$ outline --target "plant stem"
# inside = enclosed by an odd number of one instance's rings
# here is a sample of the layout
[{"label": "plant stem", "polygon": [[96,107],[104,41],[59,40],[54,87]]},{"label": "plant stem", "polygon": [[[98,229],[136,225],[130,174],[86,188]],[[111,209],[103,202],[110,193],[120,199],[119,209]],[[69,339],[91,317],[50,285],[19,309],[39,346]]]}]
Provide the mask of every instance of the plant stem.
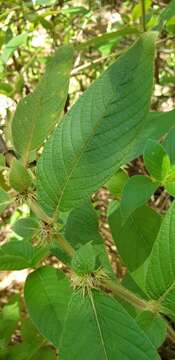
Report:
[{"label": "plant stem", "polygon": [[148,309],[147,306],[148,302],[138,297],[133,293],[129,290],[124,287],[119,283],[116,283],[111,280],[105,280],[107,279],[103,280],[103,286],[105,286],[105,288],[109,290],[115,295],[126,301],[131,304],[140,309],[144,310]]},{"label": "plant stem", "polygon": [[166,322],[167,330],[167,335],[172,342],[175,343],[175,331],[170,324],[167,319],[163,316],[162,315],[162,319]]},{"label": "plant stem", "polygon": [[145,14],[146,16],[145,7],[145,0],[140,0],[142,15],[142,25],[144,33],[146,30],[146,18]]},{"label": "plant stem", "polygon": [[52,223],[52,219],[47,215],[33,198],[29,198],[28,200],[28,204],[31,209],[37,216],[37,217],[46,223],[50,224]]},{"label": "plant stem", "polygon": [[71,244],[59,233],[55,235],[56,239],[58,240],[61,247],[71,258],[75,255],[75,251]]}]

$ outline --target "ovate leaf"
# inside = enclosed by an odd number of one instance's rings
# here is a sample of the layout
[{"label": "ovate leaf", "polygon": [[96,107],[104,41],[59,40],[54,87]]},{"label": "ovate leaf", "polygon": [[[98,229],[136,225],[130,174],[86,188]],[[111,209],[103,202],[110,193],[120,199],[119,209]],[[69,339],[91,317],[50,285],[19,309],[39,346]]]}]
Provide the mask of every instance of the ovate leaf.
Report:
[{"label": "ovate leaf", "polygon": [[129,154],[126,155],[125,160],[121,165],[130,161],[138,157],[138,156],[143,154],[144,148],[146,143],[149,138],[152,139],[158,140],[164,135],[172,128],[175,126],[175,110],[171,110],[173,111],[163,112],[150,112],[144,122],[141,130],[138,134],[138,135],[135,139],[135,144],[131,150]]},{"label": "ovate leaf", "polygon": [[47,249],[38,248],[36,247],[32,247],[31,243],[26,240],[10,240],[10,241],[0,247],[0,269],[1,271],[14,270],[19,270],[27,268],[31,268],[35,266],[47,253]]},{"label": "ovate leaf", "polygon": [[115,198],[120,198],[123,190],[124,186],[126,183],[128,179],[128,175],[121,169],[115,173],[108,181],[106,184],[107,187],[109,191],[113,194]]},{"label": "ovate leaf", "polygon": [[151,252],[154,241],[156,238],[161,222],[161,217],[155,211],[150,208],[146,206],[139,208],[132,213],[124,224],[122,224],[122,218],[120,208],[118,204],[114,208],[114,204],[109,214],[109,223],[113,238],[116,244],[117,249],[125,264],[131,272],[135,270],[144,263],[147,258]]},{"label": "ovate leaf", "polygon": [[141,175],[137,175],[130,177],[124,188],[123,193],[123,195],[121,201],[121,213],[124,221],[125,220],[126,221],[129,216],[138,208],[147,203],[155,191],[158,186],[158,183],[153,181],[149,178],[145,176]]},{"label": "ovate leaf", "polygon": [[32,180],[31,176],[28,171],[19,160],[15,159],[14,159],[12,163],[9,176],[9,180],[10,184],[16,191],[21,192],[25,192],[32,184]]},{"label": "ovate leaf", "polygon": [[11,39],[5,46],[1,55],[1,58],[4,63],[7,63],[10,57],[18,47],[25,43],[27,43],[26,42],[28,35],[27,33],[23,33],[21,34],[16,36]]},{"label": "ovate leaf", "polygon": [[63,330],[59,344],[60,354],[60,360],[70,360],[74,359],[83,360],[95,360],[99,359],[104,360],[114,360],[118,359],[123,360],[137,360],[135,359],[146,360],[159,359],[159,357],[150,341],[139,328],[136,323],[118,302],[105,294],[94,291],[85,296],[79,291],[72,296],[66,316]]},{"label": "ovate leaf", "polygon": [[175,243],[174,239],[175,229],[175,203],[174,201],[163,220],[158,235],[153,247],[150,257],[146,279],[146,288],[149,295],[152,299],[156,299],[160,302],[161,306],[171,313],[171,312],[175,314],[175,308],[174,304],[175,294],[175,264],[174,260],[175,254]]},{"label": "ovate leaf", "polygon": [[39,202],[46,212],[51,216],[60,209],[65,211],[80,203],[85,198],[86,198],[109,178],[119,167],[121,163],[126,156],[131,150],[136,136],[141,128],[148,113],[152,89],[153,75],[153,68],[155,33],[148,33],[143,35],[130,49],[109,67],[99,79],[95,81],[92,85],[81,97],[68,113],[64,120],[56,130],[46,145],[38,165],[37,176],[38,174],[38,181],[37,185]]},{"label": "ovate leaf", "polygon": [[35,218],[31,217],[25,217],[27,218],[23,218],[16,221],[12,227],[12,230],[18,235],[25,239],[31,239],[33,235],[37,233],[39,230],[39,223]]},{"label": "ovate leaf", "polygon": [[17,109],[12,122],[12,134],[14,146],[25,162],[27,162],[29,157],[30,151],[37,149],[43,142],[57,123],[64,108],[64,106],[67,96],[70,72],[72,65],[72,48],[68,46],[63,46],[58,49],[50,60],[47,65],[45,74],[33,93],[29,95],[20,101],[17,107]]},{"label": "ovate leaf", "polygon": [[72,267],[77,274],[81,275],[90,273],[94,271],[95,270],[96,260],[96,255],[93,247],[91,243],[87,243],[87,244],[82,246],[75,254],[71,262]]},{"label": "ovate leaf", "polygon": [[169,172],[171,167],[170,162],[169,156],[161,145],[152,140],[148,140],[144,151],[144,163],[151,176],[153,177],[158,181],[163,182]]},{"label": "ovate leaf", "polygon": [[28,276],[25,286],[24,294],[27,307],[30,316],[41,333],[44,336],[50,341],[57,347],[64,322],[65,314],[67,310],[68,303],[72,294],[68,279],[66,277],[63,273],[49,266],[46,266],[39,269]]}]

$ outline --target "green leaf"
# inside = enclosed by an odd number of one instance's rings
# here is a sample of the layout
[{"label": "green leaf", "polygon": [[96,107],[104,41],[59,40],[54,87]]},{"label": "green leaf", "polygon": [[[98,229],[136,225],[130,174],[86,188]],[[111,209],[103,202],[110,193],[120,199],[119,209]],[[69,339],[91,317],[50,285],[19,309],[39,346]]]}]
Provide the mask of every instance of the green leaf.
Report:
[{"label": "green leaf", "polygon": [[148,266],[147,274],[146,279],[146,288],[148,293],[151,298],[159,301],[163,308],[167,311],[171,311],[175,314],[174,300],[175,298],[175,264],[174,260],[175,254],[175,243],[174,239],[175,229],[175,202],[173,202],[170,208],[164,217],[156,240],[153,247]]},{"label": "green leaf", "polygon": [[32,247],[31,243],[25,240],[10,240],[10,241],[0,247],[0,269],[1,271],[12,270],[19,270],[27,268],[31,268],[35,266],[48,252],[48,250],[40,248],[34,247]]},{"label": "green leaf", "polygon": [[156,28],[156,29],[161,30],[161,29],[168,20],[172,18],[171,17],[175,16],[175,0],[172,0],[162,12],[159,18],[159,22]]},{"label": "green leaf", "polygon": [[38,148],[53,129],[63,111],[68,91],[69,77],[72,65],[73,49],[69,46],[62,46],[56,51],[54,55],[47,64],[46,71],[42,79],[32,94],[29,95],[20,101],[17,107],[17,109],[12,122],[12,134],[14,146],[25,162],[27,162],[31,151]]},{"label": "green leaf", "polygon": [[32,180],[31,176],[28,171],[19,160],[15,159],[14,159],[12,163],[9,175],[9,180],[10,184],[16,191],[21,192],[25,192],[28,188],[32,186]]},{"label": "green leaf", "polygon": [[80,247],[80,248],[75,254],[71,262],[72,267],[77,274],[80,275],[87,274],[93,272],[95,269],[96,261],[96,257],[95,253],[94,248],[91,243],[88,243],[84,245]]},{"label": "green leaf", "polygon": [[4,306],[0,312],[0,332],[1,336],[0,337],[2,342],[3,339],[4,346],[6,343],[6,346],[9,342],[13,333],[17,326],[18,321],[20,320],[19,303],[17,299],[14,299],[12,302]]},{"label": "green leaf", "polygon": [[66,116],[63,122],[57,128],[49,140],[39,161],[37,170],[38,180],[37,186],[39,202],[46,212],[51,216],[60,209],[65,211],[79,204],[82,200],[86,198],[101,185],[117,170],[127,153],[131,151],[136,135],[142,127],[145,118],[148,113],[152,88],[155,33],[146,33],[122,56],[110,66],[98,80],[96,80],[71,109]]},{"label": "green leaf", "polygon": [[7,63],[9,59],[16,49],[20,46],[26,43],[26,42],[28,35],[27,33],[23,33],[21,34],[16,36],[11,39],[5,46],[1,55],[1,58],[4,63]]},{"label": "green leaf", "polygon": [[58,345],[60,350],[60,360],[70,360],[74,359],[83,360],[95,360],[99,359],[104,360],[114,360],[118,359],[123,360],[143,360],[160,359],[151,343],[141,330],[139,328],[136,323],[118,302],[111,297],[97,291],[89,292],[89,295],[83,297],[82,292],[80,291],[73,294],[69,304],[63,330],[60,341]]},{"label": "green leaf", "polygon": [[75,249],[79,249],[80,247],[81,246],[93,241],[93,244],[101,244],[102,240],[101,236],[99,232],[99,227],[97,214],[90,201],[88,200],[82,204],[78,207],[72,210],[69,215],[65,226],[64,233],[66,238],[71,244]]},{"label": "green leaf", "polygon": [[38,233],[39,229],[39,223],[36,218],[30,217],[25,217],[27,218],[23,218],[16,221],[12,227],[12,230],[18,235],[25,239],[31,239],[34,234]]},{"label": "green leaf", "polygon": [[156,238],[161,222],[161,217],[155,211],[150,208],[146,206],[139,208],[132,213],[124,224],[122,226],[122,218],[119,204],[113,204],[112,208],[108,216],[110,228],[112,233],[113,239],[117,247],[117,249],[124,262],[127,267],[131,272],[137,269],[147,258],[151,252],[154,241]]},{"label": "green leaf", "polygon": [[144,152],[144,163],[151,176],[155,178],[158,181],[163,182],[167,176],[171,168],[169,156],[168,155],[162,146],[154,141],[149,139],[146,144]]},{"label": "green leaf", "polygon": [[113,274],[112,268],[110,263],[104,246],[104,242],[99,232],[99,226],[97,214],[90,201],[89,200],[85,202],[80,206],[72,210],[69,215],[67,221],[64,232],[66,238],[71,244],[75,249],[79,249],[83,245],[88,244],[86,243],[92,242],[96,255],[96,256],[100,263],[106,270],[111,277]]},{"label": "green leaf", "polygon": [[165,340],[166,338],[167,329],[166,326],[166,322],[161,318],[155,314],[152,313],[148,311],[143,311],[145,312],[141,312],[137,317],[136,320],[140,328],[145,332],[152,343],[156,348],[159,348]]},{"label": "green leaf", "polygon": [[135,139],[135,143],[132,148],[129,154],[126,154],[124,161],[119,165],[121,165],[125,164],[143,154],[144,148],[146,143],[148,139],[153,139],[158,140],[164,135],[172,128],[174,127],[175,121],[175,110],[171,110],[173,111],[165,112],[150,112],[145,120],[141,129]]},{"label": "green leaf", "polygon": [[145,176],[141,175],[137,175],[130,177],[124,188],[123,193],[123,195],[121,201],[121,212],[123,220],[126,221],[127,219],[135,210],[143,205],[148,202],[148,201],[154,193],[157,187],[158,187],[158,183],[153,181],[149,178]]},{"label": "green leaf", "polygon": [[33,0],[33,3],[34,1],[36,5],[46,6],[50,6],[54,4],[55,4],[56,0]]},{"label": "green leaf", "polygon": [[165,150],[169,156],[170,158],[171,164],[175,164],[175,128],[172,128],[169,132],[163,144],[163,146],[165,149]]},{"label": "green leaf", "polygon": [[91,39],[88,40],[88,41],[77,44],[76,45],[77,50],[83,50],[90,47],[90,48],[93,47],[97,48],[102,46],[106,44],[113,43],[122,37],[133,34],[139,34],[138,30],[136,27],[126,26],[124,27],[119,29],[119,30],[106,33],[96,36]]},{"label": "green leaf", "polygon": [[122,170],[121,169],[115,173],[107,182],[106,184],[105,184],[108,189],[115,197],[116,198],[120,198],[123,190],[124,186],[126,183],[128,179],[128,175]]},{"label": "green leaf", "polygon": [[69,282],[64,273],[53,268],[53,267],[46,266],[41,268],[29,275],[26,281],[24,292],[25,300],[29,314],[31,318],[34,322],[41,334],[45,337],[55,345],[55,347],[58,347],[59,340],[62,329],[67,308],[70,297],[72,292],[70,287]]},{"label": "green leaf", "polygon": [[175,197],[175,181],[171,181],[173,182],[169,182],[165,184],[165,188],[168,193],[172,196]]},{"label": "green leaf", "polygon": [[12,204],[12,200],[8,193],[4,190],[5,189],[0,188],[0,213],[2,213],[7,207],[8,206],[9,206],[11,202]]},{"label": "green leaf", "polygon": [[28,276],[25,287],[25,299],[30,316],[39,329],[41,333],[59,349],[60,360],[85,359],[89,359],[89,353],[88,349],[91,348],[91,360],[102,359],[106,360],[120,358],[120,360],[135,360],[136,358],[145,360],[160,359],[151,343],[134,321],[117,301],[108,296],[96,291],[90,291],[84,297],[81,291],[71,292],[68,281],[64,274],[53,268],[47,266],[39,269]]}]

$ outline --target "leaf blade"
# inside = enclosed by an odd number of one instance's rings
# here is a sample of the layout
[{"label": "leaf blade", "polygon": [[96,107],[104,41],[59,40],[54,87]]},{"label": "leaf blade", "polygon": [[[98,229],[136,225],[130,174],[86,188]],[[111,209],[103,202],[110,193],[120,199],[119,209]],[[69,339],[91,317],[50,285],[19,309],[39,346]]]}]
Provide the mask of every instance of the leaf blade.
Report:
[{"label": "leaf blade", "polygon": [[[49,142],[47,144],[38,164],[38,181],[37,185],[38,191],[38,196],[40,203],[48,214],[52,215],[59,208],[64,211],[69,209],[75,205],[77,205],[99,186],[105,183],[106,179],[111,175],[122,161],[127,151],[129,152],[136,134],[142,125],[144,119],[148,112],[152,88],[152,73],[154,53],[154,44],[155,34],[151,34],[145,35],[107,70],[86,92],[72,108],[62,123],[55,131]],[[145,58],[147,63],[144,87],[144,97],[140,96],[140,91],[136,106],[134,106],[140,78],[144,64]],[[125,150],[121,150],[125,145]]]}]

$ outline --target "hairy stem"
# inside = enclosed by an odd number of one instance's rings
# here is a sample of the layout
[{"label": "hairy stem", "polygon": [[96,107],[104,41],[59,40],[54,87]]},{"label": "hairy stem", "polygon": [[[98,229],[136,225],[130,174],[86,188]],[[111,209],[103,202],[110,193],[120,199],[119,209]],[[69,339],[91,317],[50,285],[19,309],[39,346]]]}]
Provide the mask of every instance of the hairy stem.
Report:
[{"label": "hairy stem", "polygon": [[74,256],[75,252],[75,251],[71,244],[59,233],[55,235],[55,236],[59,243],[62,249],[72,258]]},{"label": "hairy stem", "polygon": [[28,200],[28,204],[31,209],[37,216],[37,217],[46,223],[50,224],[52,223],[52,219],[42,210],[37,202],[33,198],[29,198]]},{"label": "hairy stem", "polygon": [[116,283],[110,280],[105,280],[107,279],[103,280],[103,287],[104,285],[106,289],[110,290],[113,294],[115,296],[117,296],[131,304],[136,307],[143,310],[146,310],[148,305],[147,306],[148,302],[138,297],[133,293],[129,290],[124,287],[119,283]]},{"label": "hairy stem", "polygon": [[146,18],[145,14],[146,16],[145,7],[145,0],[140,0],[142,15],[142,25],[144,33],[146,30]]}]

